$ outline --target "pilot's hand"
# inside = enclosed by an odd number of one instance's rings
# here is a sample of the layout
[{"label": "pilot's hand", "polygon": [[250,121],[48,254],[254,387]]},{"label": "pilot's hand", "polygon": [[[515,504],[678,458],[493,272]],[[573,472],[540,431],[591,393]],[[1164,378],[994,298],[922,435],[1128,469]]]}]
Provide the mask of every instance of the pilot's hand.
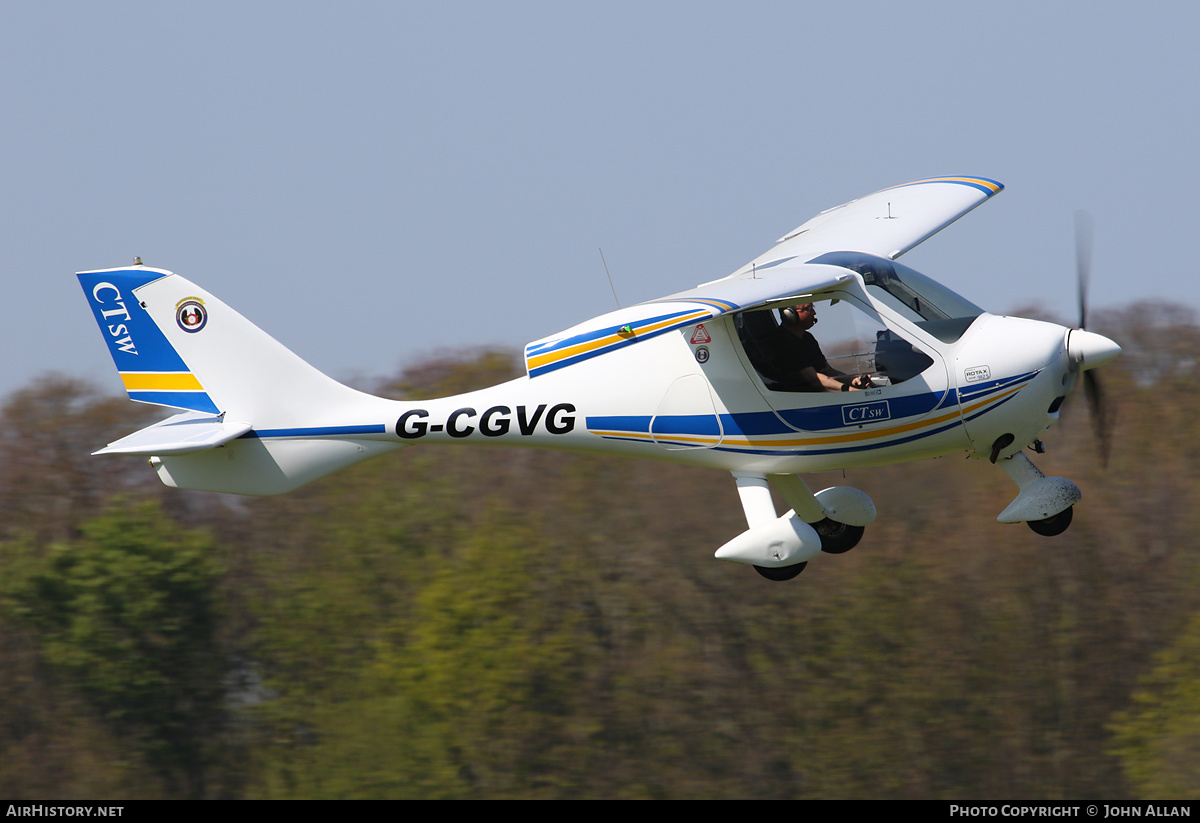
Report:
[{"label": "pilot's hand", "polygon": [[868,374],[861,374],[853,377],[850,382],[851,390],[859,390],[872,387],[873,385]]}]

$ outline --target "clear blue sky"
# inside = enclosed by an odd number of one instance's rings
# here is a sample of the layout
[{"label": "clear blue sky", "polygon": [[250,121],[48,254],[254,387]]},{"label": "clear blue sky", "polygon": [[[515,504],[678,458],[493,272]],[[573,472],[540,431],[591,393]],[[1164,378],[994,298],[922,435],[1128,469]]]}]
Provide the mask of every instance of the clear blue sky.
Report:
[{"label": "clear blue sky", "polygon": [[116,394],[120,386],[73,272],[143,260],[203,284],[323,371],[351,381],[388,374],[437,350],[489,343],[513,348],[615,307],[597,248],[602,248],[623,304],[662,296],[729,273],[818,211],[883,187],[927,176],[965,173],[999,179],[1008,190],[904,259],[994,312],[1034,303],[1067,317],[1075,314],[1072,213],[1086,207],[1097,225],[1092,305],[1103,308],[1150,297],[1200,306],[1200,290],[1186,247],[1195,236],[1200,8],[1195,3],[735,2],[115,2],[7,2],[0,6],[0,270],[5,291],[0,396],[51,370],[92,380]]}]

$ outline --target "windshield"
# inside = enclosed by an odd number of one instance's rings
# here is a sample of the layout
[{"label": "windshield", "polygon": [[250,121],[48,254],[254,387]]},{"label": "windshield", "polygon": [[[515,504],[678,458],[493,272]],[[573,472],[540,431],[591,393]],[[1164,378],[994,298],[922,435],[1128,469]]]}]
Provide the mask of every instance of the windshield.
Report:
[{"label": "windshield", "polygon": [[946,287],[908,267],[890,260],[859,252],[831,252],[807,262],[817,264],[834,265],[853,270],[862,276],[870,294],[911,321],[917,326],[942,342],[951,343],[958,340],[975,319],[983,313],[982,309]]}]

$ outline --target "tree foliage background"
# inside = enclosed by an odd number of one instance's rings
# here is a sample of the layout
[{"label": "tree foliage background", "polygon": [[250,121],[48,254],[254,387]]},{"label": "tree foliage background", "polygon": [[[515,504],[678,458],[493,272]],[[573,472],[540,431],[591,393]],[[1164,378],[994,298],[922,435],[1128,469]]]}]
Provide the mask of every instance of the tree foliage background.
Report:
[{"label": "tree foliage background", "polygon": [[[713,550],[745,527],[733,482],[723,472],[550,452],[470,447],[414,448],[355,468],[283,497],[254,499],[164,489],[140,459],[88,455],[156,413],[74,381],[50,376],[7,399],[0,420],[0,793],[10,797],[444,797],[687,797],[1060,798],[1195,797],[1200,769],[1200,418],[1196,319],[1180,308],[1152,303],[1109,314],[1093,323],[1126,349],[1102,374],[1117,411],[1111,462],[1101,469],[1080,397],[1068,401],[1041,467],[1075,479],[1086,495],[1067,534],[1051,539],[993,520],[1016,490],[993,465],[959,458],[810,478],[815,485],[858,485],[874,498],[881,514],[855,552],[820,558],[790,584],[769,583],[747,568],[712,560]],[[377,390],[398,397],[433,396],[491,384],[514,374],[514,361],[497,352],[474,352],[415,365]]]}]

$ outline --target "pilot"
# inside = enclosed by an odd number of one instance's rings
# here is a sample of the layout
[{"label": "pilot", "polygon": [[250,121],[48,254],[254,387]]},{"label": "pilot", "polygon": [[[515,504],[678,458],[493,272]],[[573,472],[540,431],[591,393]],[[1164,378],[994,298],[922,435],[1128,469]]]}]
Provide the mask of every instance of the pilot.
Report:
[{"label": "pilot", "polygon": [[813,391],[848,391],[865,389],[873,386],[869,374],[849,375],[841,372],[829,365],[816,339],[809,331],[817,322],[815,307],[811,302],[783,309],[781,313],[782,322],[781,328],[785,333],[780,335],[783,358],[788,364],[789,378],[787,382],[802,390]]}]

